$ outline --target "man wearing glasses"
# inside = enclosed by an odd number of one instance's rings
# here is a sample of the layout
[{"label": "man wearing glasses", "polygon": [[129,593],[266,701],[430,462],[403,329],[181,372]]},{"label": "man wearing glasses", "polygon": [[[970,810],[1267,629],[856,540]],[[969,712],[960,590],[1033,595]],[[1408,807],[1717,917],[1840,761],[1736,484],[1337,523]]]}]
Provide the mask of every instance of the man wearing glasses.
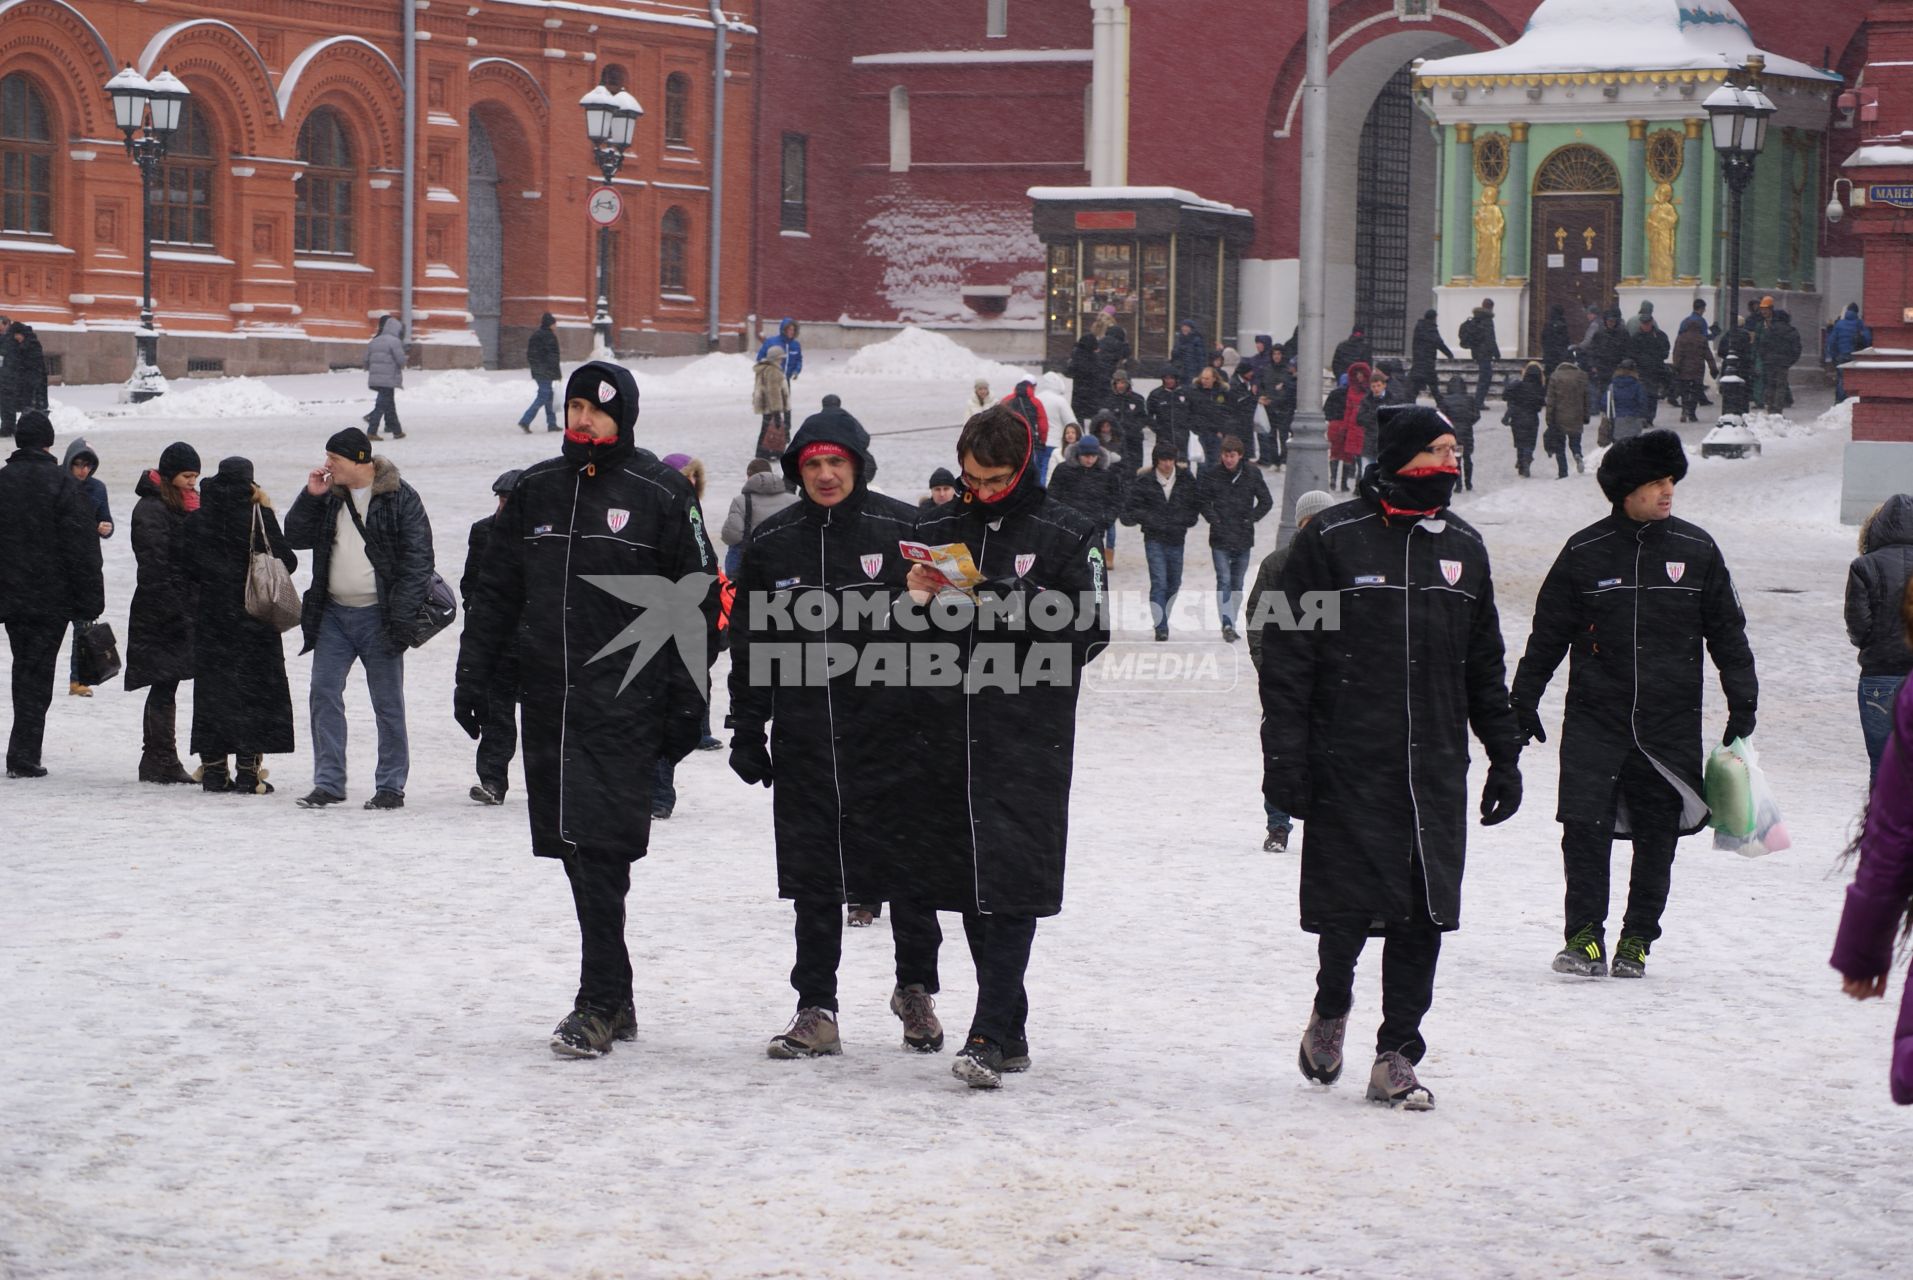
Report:
[{"label": "man wearing glasses", "polygon": [[1378,463],[1365,469],[1355,499],[1329,508],[1296,535],[1278,584],[1291,613],[1325,594],[1339,600],[1339,619],[1323,629],[1286,629],[1272,620],[1263,626],[1260,672],[1265,800],[1304,823],[1300,895],[1302,928],[1319,936],[1317,994],[1298,1058],[1303,1075],[1327,1086],[1340,1077],[1356,962],[1369,936],[1382,936],[1382,1019],[1366,1096],[1407,1110],[1430,1110],[1434,1099],[1414,1070],[1426,1050],[1419,1028],[1431,1002],[1442,933],[1457,929],[1466,841],[1468,734],[1471,727],[1491,760],[1479,807],[1484,826],[1505,821],[1520,806],[1520,737],[1507,690],[1503,646],[1485,545],[1474,529],[1448,511],[1459,451],[1451,423],[1435,409],[1384,407],[1379,418]]}]

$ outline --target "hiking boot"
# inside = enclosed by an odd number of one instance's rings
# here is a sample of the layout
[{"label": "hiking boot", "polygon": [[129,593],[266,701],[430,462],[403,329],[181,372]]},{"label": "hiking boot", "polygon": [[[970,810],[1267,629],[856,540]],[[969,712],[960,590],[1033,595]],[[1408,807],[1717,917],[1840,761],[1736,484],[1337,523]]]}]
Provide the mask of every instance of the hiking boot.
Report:
[{"label": "hiking boot", "polygon": [[372,442],[382,442],[386,438],[375,431],[368,432],[367,439]]},{"label": "hiking boot", "polygon": [[1306,1078],[1324,1085],[1331,1085],[1339,1078],[1344,1066],[1343,1048],[1348,1015],[1326,1019],[1313,1009],[1298,1054],[1298,1065]]},{"label": "hiking boot", "polygon": [[1371,1101],[1383,1102],[1405,1111],[1427,1111],[1434,1109],[1434,1100],[1431,1092],[1419,1082],[1414,1066],[1399,1052],[1389,1051],[1378,1056],[1371,1071],[1366,1096]]},{"label": "hiking boot", "polygon": [[557,1056],[579,1058],[597,1058],[611,1051],[614,1035],[612,1021],[602,1014],[588,1008],[574,1009],[554,1030],[549,1041],[552,1052]]},{"label": "hiking boot", "polygon": [[471,800],[484,805],[490,806],[503,805],[505,796],[505,786],[481,781],[470,788],[468,794]]},{"label": "hiking boot", "polygon": [[138,769],[138,780],[143,783],[151,783],[165,785],[189,785],[199,780],[186,770],[176,756],[171,754],[159,755],[149,753],[143,754]]},{"label": "hiking boot", "polygon": [[203,762],[196,775],[204,791],[208,793],[224,793],[232,790],[232,781],[225,759]]},{"label": "hiking boot", "polygon": [[953,1061],[952,1074],[975,1089],[991,1089],[999,1087],[1004,1069],[1004,1053],[995,1041],[981,1035],[972,1035]]},{"label": "hiking boot", "polygon": [[315,787],[310,793],[298,799],[295,803],[300,807],[310,809],[318,809],[339,804],[344,802],[345,796],[335,795]]},{"label": "hiking boot", "polygon": [[402,792],[386,789],[378,789],[372,798],[363,805],[364,810],[395,810],[404,808],[405,799]]},{"label": "hiking boot", "polygon": [[1031,1061],[1027,1039],[1021,1036],[1016,1036],[1006,1041],[1002,1048],[1003,1058],[1000,1070],[1005,1074],[1026,1072],[1030,1069]]},{"label": "hiking boot", "polygon": [[713,736],[706,735],[698,742],[696,749],[700,751],[713,751],[723,749],[725,745],[721,740]]},{"label": "hiking boot", "polygon": [[1624,935],[1619,941],[1611,963],[1611,976],[1619,978],[1645,978],[1645,962],[1649,949],[1649,942],[1637,936]]},{"label": "hiking boot", "polygon": [[1579,976],[1607,976],[1608,969],[1602,933],[1596,926],[1589,925],[1577,931],[1553,960],[1552,967],[1555,972]]},{"label": "hiking boot", "polygon": [[7,777],[11,779],[21,779],[42,778],[48,776],[48,770],[43,766],[21,762],[14,762],[7,765],[6,769]]},{"label": "hiking boot", "polygon": [[1269,830],[1263,846],[1263,852],[1286,852],[1288,840],[1290,835],[1290,827],[1284,826]]},{"label": "hiking boot", "polygon": [[611,1032],[613,1040],[629,1042],[636,1039],[637,1031],[634,1000],[627,1000],[624,1004],[613,1016],[611,1022]]},{"label": "hiking boot", "polygon": [[265,795],[273,793],[275,789],[266,779],[268,775],[260,756],[236,758],[232,789],[237,794]]},{"label": "hiking boot", "polygon": [[1228,643],[1234,643],[1238,641],[1239,637],[1237,632],[1233,625],[1229,624],[1224,624],[1221,629],[1223,639]]},{"label": "hiking boot", "polygon": [[785,1032],[773,1037],[768,1046],[768,1057],[785,1060],[840,1055],[842,1050],[834,1011],[817,1006],[799,1008]]},{"label": "hiking boot", "polygon": [[907,1048],[923,1053],[940,1052],[944,1042],[944,1035],[940,1022],[934,1013],[934,997],[927,992],[922,984],[913,983],[906,987],[900,986],[894,988],[889,1004],[890,1010],[903,1022],[903,1040]]},{"label": "hiking boot", "polygon": [[527,434],[531,434],[531,427],[529,423],[522,421],[517,424],[521,431]]},{"label": "hiking boot", "polygon": [[94,695],[92,687],[75,680],[69,682],[69,696],[90,698]]}]

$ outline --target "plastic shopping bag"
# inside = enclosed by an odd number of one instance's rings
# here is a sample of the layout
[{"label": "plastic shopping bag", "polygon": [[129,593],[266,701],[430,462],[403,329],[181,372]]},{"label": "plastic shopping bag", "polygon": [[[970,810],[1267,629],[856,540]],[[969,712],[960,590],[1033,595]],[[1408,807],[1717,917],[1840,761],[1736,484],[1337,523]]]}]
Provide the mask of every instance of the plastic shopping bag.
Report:
[{"label": "plastic shopping bag", "polygon": [[1744,738],[1738,738],[1714,751],[1708,761],[1704,781],[1705,799],[1712,812],[1711,822],[1715,832],[1714,848],[1756,857],[1790,848],[1791,840],[1772,791],[1758,763],[1757,753]]}]

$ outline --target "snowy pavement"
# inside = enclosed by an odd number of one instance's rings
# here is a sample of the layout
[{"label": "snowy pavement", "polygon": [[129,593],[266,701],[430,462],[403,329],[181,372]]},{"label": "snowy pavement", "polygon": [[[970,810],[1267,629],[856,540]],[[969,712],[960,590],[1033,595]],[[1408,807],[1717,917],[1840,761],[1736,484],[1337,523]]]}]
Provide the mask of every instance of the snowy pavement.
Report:
[{"label": "snowy pavement", "polygon": [[[1763,690],[1757,738],[1796,840],[1793,851],[1753,861],[1683,841],[1666,928],[1643,983],[1574,980],[1551,974],[1561,901],[1553,742],[1526,753],[1527,806],[1505,826],[1473,830],[1462,927],[1446,944],[1423,1068],[1439,1109],[1405,1116],[1362,1101],[1364,1053],[1378,1017],[1377,948],[1359,973],[1349,1076],[1328,1091],[1301,1080],[1293,1059],[1312,993],[1313,942],[1296,928],[1296,856],[1262,854],[1256,700],[1244,652],[1191,625],[1178,635],[1222,677],[1195,683],[1104,682],[1082,699],[1066,910],[1040,926],[1030,981],[1034,1070],[985,1095],[950,1078],[949,1057],[906,1054],[891,1014],[887,923],[845,937],[841,1059],[773,1063],[762,1047],[790,1015],[790,908],[775,898],[768,792],[739,784],[715,752],[681,766],[677,815],[657,826],[629,898],[640,1037],[600,1062],[558,1061],[544,1043],[575,988],[576,930],[560,868],[529,856],[519,780],[502,811],[471,805],[472,746],[451,720],[452,636],[409,657],[413,771],[404,812],[300,811],[310,752],[268,760],[279,793],[260,800],[136,785],[141,694],[55,699],[43,782],[0,782],[0,1277],[987,1276],[1837,1277],[1903,1274],[1907,1118],[1886,1096],[1893,1001],[1853,1005],[1826,964],[1845,878],[1837,867],[1867,776],[1840,602],[1855,532],[1836,523],[1843,429],[1772,438],[1758,461],[1695,461],[1675,507],[1718,537],[1747,607]],[[108,618],[122,635],[134,576],[127,530],[134,474],[175,437],[193,441],[207,464],[244,451],[283,513],[331,432],[368,407],[360,374],[335,374],[254,385],[182,384],[170,410],[117,412],[111,388],[63,388],[55,397],[86,416],[123,531],[106,545]],[[514,429],[531,385],[504,373],[419,376],[399,400],[409,437],[383,446],[426,500],[449,579],[497,471],[549,456],[552,437]],[[899,359],[815,352],[795,391],[801,411],[834,390],[877,436],[881,488],[908,500],[950,453],[974,366],[924,350]],[[1564,537],[1606,510],[1592,477],[1520,481],[1493,413],[1479,428],[1478,490],[1456,504],[1489,541],[1513,667],[1540,580]],[[644,444],[705,459],[713,526],[738,488],[754,437],[747,360],[640,363]],[[956,920],[947,916],[942,1017],[953,1038],[966,1026],[975,984]],[[374,736],[362,682],[349,692],[354,800],[368,796]],[[1139,541],[1126,529],[1117,546],[1116,589],[1143,589]],[[309,665],[287,653],[302,745]],[[1189,546],[1187,585],[1210,580],[1200,533]],[[1554,738],[1566,671],[1542,709]],[[1709,731],[1725,721],[1710,673]],[[923,784],[902,768],[897,805]]]}]

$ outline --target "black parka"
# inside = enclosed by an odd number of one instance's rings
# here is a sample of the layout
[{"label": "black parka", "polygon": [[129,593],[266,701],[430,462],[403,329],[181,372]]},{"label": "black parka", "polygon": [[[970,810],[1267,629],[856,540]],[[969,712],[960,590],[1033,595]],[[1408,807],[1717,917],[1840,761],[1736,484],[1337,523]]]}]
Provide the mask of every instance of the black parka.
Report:
[{"label": "black parka", "polygon": [[1619,510],[1571,536],[1544,580],[1534,611],[1533,629],[1512,688],[1515,705],[1534,710],[1562,658],[1572,654],[1561,743],[1558,820],[1565,823],[1607,825],[1623,836],[1630,832],[1625,812],[1616,814],[1616,786],[1624,763],[1637,748],[1651,758],[1683,797],[1682,834],[1700,829],[1709,814],[1702,797],[1702,645],[1714,660],[1730,711],[1755,711],[1758,685],[1740,602],[1719,549],[1706,531],[1677,518],[1637,523]]},{"label": "black parka", "polygon": [[47,451],[23,448],[14,451],[0,470],[0,622],[63,622],[97,619],[104,607],[101,546],[93,504],[70,473]]},{"label": "black parka", "polygon": [[1411,347],[1411,364],[1414,371],[1421,374],[1425,380],[1432,379],[1438,355],[1455,358],[1439,331],[1437,314],[1431,311],[1417,321],[1412,332]]},{"label": "black parka", "polygon": [[[1070,605],[1065,629],[983,630],[976,616],[960,627],[932,627],[924,642],[947,647],[965,676],[964,683],[922,688],[925,786],[911,798],[923,797],[925,817],[915,836],[907,896],[933,909],[1039,917],[1057,914],[1062,906],[1077,698],[1083,668],[1108,641],[1105,568],[1090,523],[1034,486],[1028,475],[998,504],[956,501],[921,515],[917,539],[931,545],[965,543],[985,578],[977,593],[1021,604],[1031,618],[1043,614],[1042,596],[1060,592]],[[1035,671],[1040,645],[1043,662],[1060,658],[1036,683],[1018,685],[1015,673]]]},{"label": "black parka", "polygon": [[[299,565],[270,506],[256,500],[249,466],[232,471],[223,463],[221,472],[201,481],[201,506],[187,518],[185,533],[189,571],[195,585],[193,676],[195,686],[190,744],[193,754],[216,756],[290,753],[296,747],[282,635],[271,626],[253,619],[244,607],[251,548],[270,549],[291,573]],[[256,513],[265,538],[254,535]]]},{"label": "black parka", "polygon": [[[920,761],[913,691],[908,685],[907,640],[891,613],[909,572],[899,544],[913,540],[917,509],[866,488],[867,446],[834,415],[819,415],[798,432],[785,456],[787,477],[797,478],[796,460],[805,446],[820,441],[841,445],[857,458],[859,477],[854,491],[834,507],[820,507],[807,495],[763,521],[748,535],[731,620],[730,723],[748,736],[769,727],[779,892],[781,898],[873,903],[898,896],[897,861],[905,807],[899,800],[897,770]],[[825,679],[830,645],[843,664]],[[814,630],[796,621],[814,616],[824,623]]]},{"label": "black parka", "polygon": [[[402,653],[417,636],[419,614],[425,602],[435,564],[430,523],[420,497],[387,458],[374,455],[374,477],[363,518],[366,552],[374,570],[385,641],[394,653]],[[304,595],[302,611],[303,654],[315,648],[329,598],[330,560],[340,514],[348,500],[346,487],[335,483],[324,496],[315,496],[302,488],[285,521],[286,538],[292,548],[313,550],[312,584]]]},{"label": "black parka", "polygon": [[1306,593],[1321,592],[1339,600],[1338,628],[1285,629],[1272,617],[1263,626],[1260,669],[1266,797],[1304,821],[1301,878],[1301,922],[1308,932],[1428,922],[1444,931],[1458,928],[1469,812],[1469,729],[1481,740],[1491,762],[1514,764],[1521,748],[1505,685],[1504,652],[1487,551],[1475,529],[1448,511],[1439,518],[1384,517],[1370,471],[1360,484],[1361,497],[1325,510],[1294,537],[1278,585],[1298,618]]},{"label": "black parka", "polygon": [[1863,553],[1850,564],[1845,596],[1845,619],[1850,640],[1857,650],[1862,676],[1904,676],[1913,670],[1913,650],[1909,650],[1901,606],[1909,578],[1913,576],[1913,495],[1892,495],[1869,519],[1862,534]]},{"label": "black parka", "polygon": [[125,654],[124,687],[130,691],[157,683],[191,680],[194,674],[194,617],[197,606],[197,580],[190,571],[185,536],[188,513],[169,507],[161,493],[165,482],[156,471],[146,471],[136,483],[137,502],[132,515],[131,540],[137,567],[137,582],[130,609]]},{"label": "black parka", "polygon": [[1104,407],[1113,417],[1122,456],[1126,461],[1148,456],[1148,449],[1145,443],[1145,428],[1152,424],[1145,399],[1133,390],[1117,391],[1113,387]]},{"label": "black parka", "polygon": [[533,380],[544,382],[558,382],[562,376],[560,349],[550,315],[542,317],[540,327],[531,333],[527,341],[528,370]]},{"label": "black parka", "polygon": [[1244,551],[1253,548],[1256,522],[1266,516],[1274,504],[1260,469],[1243,459],[1231,470],[1219,463],[1205,466],[1198,477],[1197,490],[1199,515],[1209,523],[1209,544],[1213,550]]},{"label": "black parka", "polygon": [[1176,388],[1158,387],[1148,394],[1146,405],[1153,426],[1156,444],[1167,443],[1174,445],[1179,460],[1187,458],[1189,433],[1192,425],[1188,387],[1180,385]]},{"label": "black parka", "polygon": [[[457,671],[457,687],[482,696],[491,689],[497,668],[515,654],[519,664],[523,756],[534,854],[562,858],[584,849],[636,860],[647,851],[656,763],[660,756],[679,760],[694,747],[709,696],[699,687],[717,651],[717,563],[690,480],[631,442],[639,405],[636,382],[622,365],[601,365],[619,386],[624,415],[617,440],[590,447],[566,441],[566,454],[526,469],[497,516],[463,629]],[[659,576],[700,602],[702,628],[681,638],[664,626],[658,645],[635,643],[650,608],[628,597],[657,602],[659,585],[631,581]]]},{"label": "black parka", "polygon": [[1085,466],[1077,458],[1067,457],[1051,471],[1048,482],[1049,493],[1053,500],[1082,514],[1100,535],[1122,514],[1124,499],[1124,472],[1106,463],[1106,453],[1098,465]]},{"label": "black parka", "polygon": [[6,344],[4,363],[0,363],[0,406],[16,411],[47,408],[49,376],[44,352],[38,334],[26,323],[14,320],[0,337]]},{"label": "black parka", "polygon": [[1172,491],[1166,494],[1151,464],[1137,470],[1127,484],[1127,493],[1121,520],[1123,524],[1140,527],[1145,540],[1183,545],[1188,531],[1200,520],[1199,490],[1195,477],[1185,467],[1177,467]]}]

